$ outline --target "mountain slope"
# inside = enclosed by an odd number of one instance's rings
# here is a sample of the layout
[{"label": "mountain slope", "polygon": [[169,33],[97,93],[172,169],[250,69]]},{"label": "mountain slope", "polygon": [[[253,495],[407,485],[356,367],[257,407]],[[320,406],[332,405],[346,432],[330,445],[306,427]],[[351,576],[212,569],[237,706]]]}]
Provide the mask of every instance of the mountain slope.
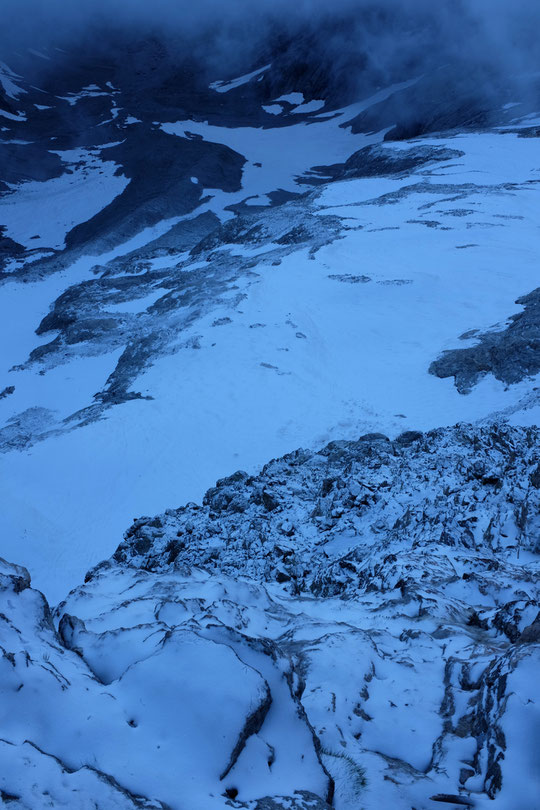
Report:
[{"label": "mountain slope", "polygon": [[[5,631],[3,700],[11,718],[3,733],[3,795],[21,798],[19,806],[41,806],[40,792],[49,784],[53,803],[61,804],[70,790],[70,806],[132,806],[299,808],[334,806],[338,808],[428,807],[437,801],[475,807],[535,807],[539,784],[534,774],[534,748],[539,718],[536,671],[540,649],[540,607],[538,550],[540,483],[537,429],[463,426],[424,434],[407,432],[393,442],[378,434],[353,442],[334,442],[318,453],[299,451],[269,463],[255,478],[239,471],[207,492],[203,507],[194,504],[135,522],[111,560],[98,566],[52,615],[41,594],[30,589],[26,571],[5,565],[2,594]],[[24,778],[31,764],[35,774],[34,798],[29,800]],[[48,775],[53,765],[70,778]]]},{"label": "mountain slope", "polygon": [[539,417],[540,327],[538,245],[540,90],[533,4],[474,3],[358,2],[287,4],[200,4],[130,3],[55,4],[36,4],[25,25],[7,0],[8,20],[0,36],[0,506],[0,804],[16,808],[239,810],[424,810],[436,806],[539,810],[538,715],[540,478]]},{"label": "mountain slope", "polygon": [[[81,193],[88,200],[89,178],[107,170],[113,183],[103,185],[116,198],[89,221],[70,230],[63,250],[14,258],[2,289],[4,367],[1,443],[9,491],[4,512],[10,540],[3,553],[29,565],[37,582],[56,600],[108,551],[136,511],[160,511],[179,499],[200,498],[211,482],[239,464],[253,470],[270,454],[281,454],[297,444],[320,446],[333,435],[351,438],[366,430],[402,431],[507,413],[515,423],[534,423],[537,406],[533,375],[537,374],[538,322],[534,308],[523,344],[524,360],[512,377],[484,375],[513,354],[504,339],[506,318],[520,311],[514,302],[537,287],[536,139],[528,137],[531,119],[504,129],[380,144],[385,133],[352,135],[351,122],[360,109],[373,109],[408,91],[397,87],[341,111],[296,113],[301,93],[259,127],[187,120],[148,124],[109,123],[123,143],[77,154],[88,176],[79,186],[75,169],[55,180],[24,182],[3,196],[0,205],[13,229],[52,195],[49,183],[67,183],[61,206],[71,213]],[[473,391],[466,396],[428,373],[459,376],[460,350],[440,361],[441,353],[458,348],[461,335],[471,347],[486,330],[493,331],[501,361],[481,360]],[[65,106],[71,111],[86,103],[110,105],[112,89],[106,87]],[[221,101],[258,83],[264,72],[231,89],[208,89]],[[254,103],[243,95],[226,103],[237,111]],[[94,525],[92,544],[88,544],[88,522]],[[124,476],[126,468],[138,470],[134,478]],[[115,213],[130,220],[127,231]],[[161,179],[174,166],[166,188]],[[180,195],[177,206],[167,188]]]}]

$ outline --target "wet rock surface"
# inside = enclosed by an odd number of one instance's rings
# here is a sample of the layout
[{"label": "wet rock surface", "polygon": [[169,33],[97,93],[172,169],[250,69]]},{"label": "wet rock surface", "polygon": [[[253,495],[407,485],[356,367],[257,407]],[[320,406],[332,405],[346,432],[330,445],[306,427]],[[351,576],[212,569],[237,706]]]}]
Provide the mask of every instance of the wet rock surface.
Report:
[{"label": "wet rock surface", "polygon": [[[378,131],[386,127],[385,141],[405,141],[424,135],[458,129],[476,129],[490,126],[498,122],[501,110],[492,103],[495,96],[500,102],[509,90],[493,77],[484,77],[489,81],[497,82],[497,90],[493,98],[489,98],[479,90],[479,85],[472,86],[466,68],[462,72],[445,66],[431,75],[424,76],[411,86],[399,90],[390,98],[359,114],[352,122],[353,132]],[[513,109],[507,113],[508,121],[512,120],[517,111]]]}]

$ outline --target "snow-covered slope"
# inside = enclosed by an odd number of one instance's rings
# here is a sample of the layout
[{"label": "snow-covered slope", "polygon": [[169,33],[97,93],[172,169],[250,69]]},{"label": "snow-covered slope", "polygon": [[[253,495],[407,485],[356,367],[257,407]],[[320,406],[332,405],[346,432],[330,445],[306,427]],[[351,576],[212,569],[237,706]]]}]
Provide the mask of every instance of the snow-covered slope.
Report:
[{"label": "snow-covered slope", "polygon": [[540,632],[538,541],[540,497],[540,461],[537,429],[490,426],[402,434],[394,443],[377,433],[352,442],[333,442],[319,453],[299,451],[269,463],[256,478],[240,471],[207,492],[203,506],[192,505],[135,522],[111,560],[98,566],[52,615],[42,595],[30,588],[27,572],[5,564],[2,581],[3,648],[2,709],[6,711],[2,735],[0,788],[16,807],[42,807],[47,791],[53,806],[143,807],[200,808],[324,808],[329,800],[338,809],[431,807],[438,801],[474,807],[535,808],[540,787],[537,769]]},{"label": "snow-covered slope", "polygon": [[[474,344],[477,333],[503,329],[507,318],[521,310],[515,301],[537,287],[537,139],[530,136],[531,120],[507,129],[381,143],[384,133],[352,133],[360,115],[410,90],[408,81],[361,102],[326,113],[273,114],[251,126],[185,120],[127,124],[120,116],[107,125],[121,145],[46,153],[74,162],[59,178],[18,183],[0,199],[7,237],[16,241],[36,229],[40,246],[7,261],[1,300],[3,371],[1,410],[6,536],[5,555],[28,565],[37,583],[56,601],[111,549],[128,521],[137,513],[158,511],[183,500],[198,499],[214,480],[240,464],[250,470],[296,445],[319,446],[333,436],[352,438],[360,432],[381,429],[390,434],[506,412],[514,423],[534,422],[538,413],[530,375],[538,372],[537,317],[527,338],[532,355],[512,379],[487,374],[467,396],[428,371],[444,350]],[[106,88],[99,96],[83,96],[76,103],[117,104],[119,91]],[[162,155],[147,166],[139,163],[147,141]],[[98,215],[65,235],[68,225],[92,213],[91,205],[104,206]],[[165,164],[173,160],[175,183],[163,187]],[[238,100],[229,102],[238,119],[243,108]],[[219,95],[226,98],[258,79]],[[162,178],[158,205],[155,183]],[[99,137],[110,131],[99,123]]]},{"label": "snow-covered slope", "polygon": [[336,51],[345,23],[272,39],[259,54],[238,55],[229,71],[196,48],[181,55],[155,36],[61,49],[13,50],[0,65],[0,450],[1,502],[0,569],[0,801],[12,807],[298,810],[460,807],[538,810],[539,492],[540,295],[538,261],[540,95],[537,76],[494,82],[490,94],[452,65],[407,61],[371,72],[352,50]]}]

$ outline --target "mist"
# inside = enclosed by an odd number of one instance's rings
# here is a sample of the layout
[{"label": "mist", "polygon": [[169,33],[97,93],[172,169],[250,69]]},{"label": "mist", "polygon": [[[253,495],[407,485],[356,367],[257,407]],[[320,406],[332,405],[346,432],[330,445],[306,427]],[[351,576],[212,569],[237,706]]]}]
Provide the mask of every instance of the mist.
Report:
[{"label": "mist", "polygon": [[540,52],[537,35],[540,24],[540,5],[534,0],[437,0],[335,0],[299,0],[293,4],[288,0],[201,0],[196,4],[182,0],[84,0],[69,3],[64,0],[4,0],[2,7],[3,24],[0,39],[0,57],[17,49],[19,60],[29,49],[93,47],[107,47],[116,40],[156,36],[175,54],[192,51],[208,70],[224,77],[275,52],[275,42],[304,40],[304,52],[311,47],[310,36],[315,43],[315,62],[336,75],[336,81],[351,81],[352,69],[362,90],[442,69],[461,77],[466,75],[479,94],[489,95],[503,81],[522,97],[533,92],[531,77],[540,70]]}]

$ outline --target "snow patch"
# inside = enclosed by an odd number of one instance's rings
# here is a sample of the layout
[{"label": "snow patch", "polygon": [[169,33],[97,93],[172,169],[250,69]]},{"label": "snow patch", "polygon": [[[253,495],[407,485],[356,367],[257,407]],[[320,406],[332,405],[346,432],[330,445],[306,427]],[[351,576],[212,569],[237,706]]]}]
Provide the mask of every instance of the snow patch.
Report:
[{"label": "snow patch", "polygon": [[232,80],[224,81],[216,81],[210,84],[209,87],[219,93],[225,93],[231,90],[248,83],[253,79],[257,77],[261,77],[271,66],[271,63],[256,70]]}]

